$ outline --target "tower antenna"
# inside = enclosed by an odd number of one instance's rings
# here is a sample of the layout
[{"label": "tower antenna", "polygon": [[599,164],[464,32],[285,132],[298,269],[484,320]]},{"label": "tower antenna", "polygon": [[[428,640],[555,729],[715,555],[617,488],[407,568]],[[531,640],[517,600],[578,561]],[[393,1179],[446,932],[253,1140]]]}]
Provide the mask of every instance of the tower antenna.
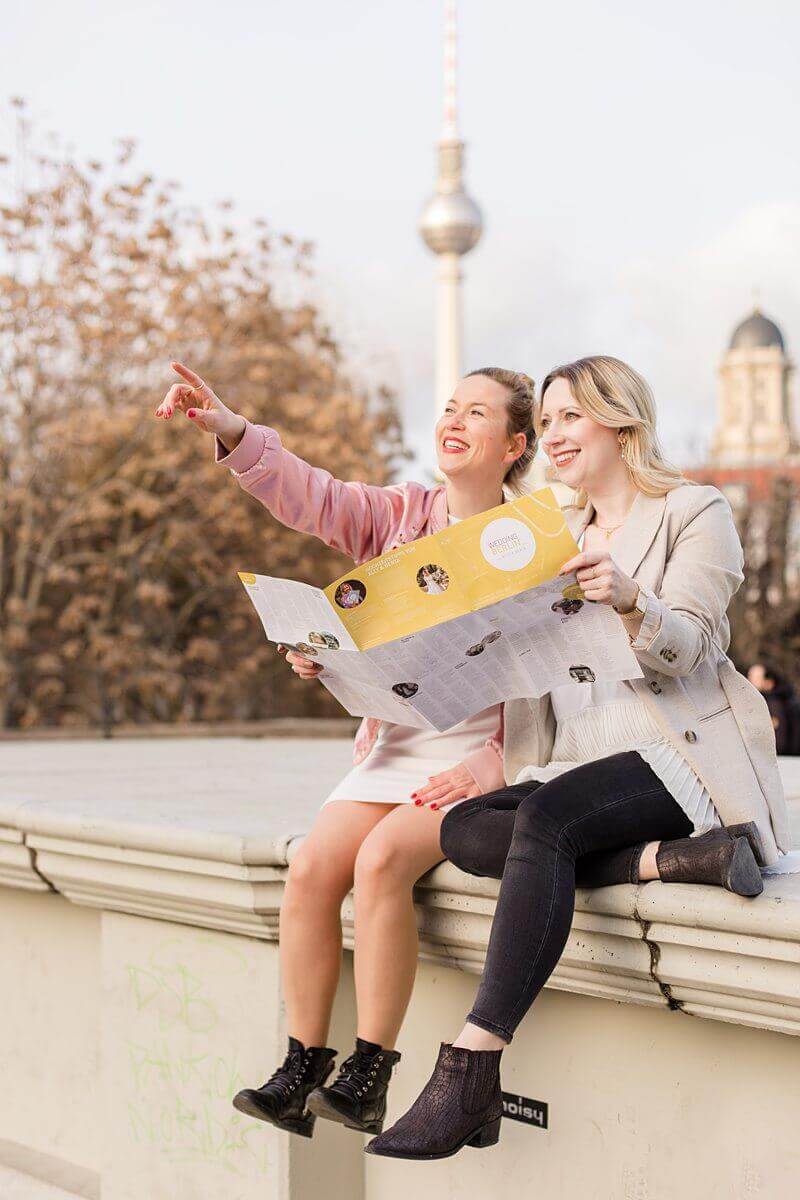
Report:
[{"label": "tower antenna", "polygon": [[438,259],[436,338],[436,408],[439,413],[451,396],[461,375],[462,359],[461,257],[476,245],[482,233],[483,223],[479,208],[466,191],[463,182],[464,145],[459,136],[457,114],[457,0],[444,0],[444,50],[443,125],[438,147],[438,168],[435,193],[423,210],[419,227],[422,238]]},{"label": "tower antenna", "polygon": [[444,74],[444,95],[442,141],[458,141],[457,94],[457,13],[456,0],[445,0]]}]

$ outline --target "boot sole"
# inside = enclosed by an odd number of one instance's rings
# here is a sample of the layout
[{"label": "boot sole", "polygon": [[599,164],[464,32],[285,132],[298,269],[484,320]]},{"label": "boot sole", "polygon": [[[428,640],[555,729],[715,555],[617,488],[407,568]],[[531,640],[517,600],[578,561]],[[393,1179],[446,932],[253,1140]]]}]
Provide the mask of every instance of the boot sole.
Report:
[{"label": "boot sole", "polygon": [[477,1148],[488,1148],[498,1143],[499,1139],[501,1117],[466,1135],[454,1148],[442,1153],[428,1154],[417,1154],[405,1152],[372,1149],[371,1144],[365,1147],[365,1153],[381,1156],[406,1160],[427,1161],[439,1160],[453,1156],[466,1146]]},{"label": "boot sole", "polygon": [[745,837],[749,843],[757,863],[760,867],[764,867],[766,863],[765,855],[761,838],[757,825],[754,821],[728,826],[728,832],[735,837]]},{"label": "boot sole", "polygon": [[763,880],[754,854],[747,837],[737,838],[728,871],[725,885],[728,890],[736,894],[746,897],[755,897],[763,892]]},{"label": "boot sole", "polygon": [[262,1109],[245,1093],[238,1093],[232,1100],[233,1106],[239,1111],[248,1116],[270,1124],[283,1131],[309,1138],[313,1137],[313,1131],[316,1118],[312,1113],[302,1118],[282,1120],[271,1115]]},{"label": "boot sole", "polygon": [[356,1131],[376,1135],[383,1131],[383,1120],[358,1124],[354,1122],[336,1108],[319,1089],[310,1094],[307,1100],[307,1109],[317,1117],[333,1121]]}]

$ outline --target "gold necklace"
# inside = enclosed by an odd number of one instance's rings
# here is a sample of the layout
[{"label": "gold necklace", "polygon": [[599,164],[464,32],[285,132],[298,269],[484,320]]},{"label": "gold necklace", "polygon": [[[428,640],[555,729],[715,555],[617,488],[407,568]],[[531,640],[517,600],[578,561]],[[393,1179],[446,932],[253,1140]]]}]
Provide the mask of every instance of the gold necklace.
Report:
[{"label": "gold necklace", "polygon": [[601,527],[598,522],[593,522],[595,528],[604,533],[608,539],[610,536],[624,525],[625,521],[624,520],[617,525],[612,527]]}]

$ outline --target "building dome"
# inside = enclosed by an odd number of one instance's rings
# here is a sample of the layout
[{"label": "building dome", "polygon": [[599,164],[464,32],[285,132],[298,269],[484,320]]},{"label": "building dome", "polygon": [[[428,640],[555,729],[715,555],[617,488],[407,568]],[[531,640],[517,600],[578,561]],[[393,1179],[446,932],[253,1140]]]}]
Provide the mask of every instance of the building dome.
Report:
[{"label": "building dome", "polygon": [[732,335],[729,348],[732,350],[768,348],[774,346],[783,351],[785,347],[782,333],[776,324],[756,309],[751,315],[737,326]]},{"label": "building dome", "polygon": [[420,233],[428,247],[436,254],[447,253],[465,254],[475,246],[482,232],[482,220],[479,208],[465,192],[459,190],[436,194],[424,208],[419,224]]}]

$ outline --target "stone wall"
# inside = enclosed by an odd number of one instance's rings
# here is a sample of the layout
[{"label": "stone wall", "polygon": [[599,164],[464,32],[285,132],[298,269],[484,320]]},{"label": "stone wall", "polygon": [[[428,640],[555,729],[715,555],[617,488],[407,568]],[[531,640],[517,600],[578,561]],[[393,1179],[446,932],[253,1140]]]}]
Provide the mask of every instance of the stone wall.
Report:
[{"label": "stone wall", "polygon": [[[287,862],[329,786],[350,760],[347,741],[202,740],[5,745],[0,820],[0,955],[6,984],[1,1040],[4,1086],[0,1093],[0,1194],[45,1200],[55,1192],[114,1200],[290,1200],[325,1195],[356,1200],[405,1200],[410,1185],[417,1200],[509,1194],[631,1200],[788,1198],[797,1189],[800,1092],[800,875],[769,878],[763,896],[749,902],[716,889],[655,884],[580,892],[571,936],[556,972],[504,1057],[503,1089],[537,1105],[538,1124],[505,1120],[499,1147],[427,1165],[368,1158],[359,1135],[320,1120],[312,1141],[288,1137],[233,1110],[229,1099],[240,1086],[261,1082],[283,1055],[285,1033],[277,966],[277,917]],[[485,951],[497,886],[444,865],[422,880],[416,892],[423,961],[399,1048],[404,1056],[392,1086],[390,1116],[401,1113],[429,1075],[440,1039],[454,1035],[468,1009]],[[347,1053],[356,1027],[350,956],[348,952],[330,1043]],[[781,765],[790,795],[800,795],[800,773],[792,760]],[[345,943],[352,944],[352,904],[344,907]]]}]

